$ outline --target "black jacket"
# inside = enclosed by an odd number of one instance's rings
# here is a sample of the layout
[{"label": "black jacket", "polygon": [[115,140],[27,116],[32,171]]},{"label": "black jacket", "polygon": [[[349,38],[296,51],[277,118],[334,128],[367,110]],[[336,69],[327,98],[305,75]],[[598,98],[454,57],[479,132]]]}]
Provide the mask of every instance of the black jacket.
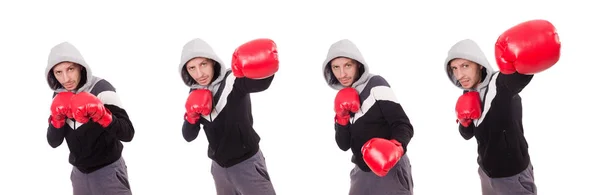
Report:
[{"label": "black jacket", "polygon": [[519,94],[524,87],[531,81],[534,75],[525,75],[517,73],[506,75],[496,71],[492,76],[488,86],[483,92],[482,111],[481,119],[473,121],[469,127],[464,127],[459,124],[459,131],[463,138],[468,140],[475,136],[478,144],[478,162],[484,172],[491,178],[506,177],[515,175],[526,169],[530,163],[530,158],[528,150],[528,144],[524,136],[522,120],[522,109],[521,98]]},{"label": "black jacket", "polygon": [[362,170],[366,172],[371,171],[364,161],[361,151],[362,146],[369,140],[374,137],[389,139],[394,139],[401,143],[406,154],[407,147],[413,136],[413,127],[399,102],[396,99],[394,93],[384,78],[380,76],[375,75],[368,80],[365,87],[359,95],[360,97],[361,107],[359,111],[351,116],[351,123],[345,126],[335,123],[335,139],[340,149],[344,151],[351,149],[353,155],[351,161],[355,164]]},{"label": "black jacket", "polygon": [[[90,173],[114,162],[120,158],[123,150],[123,145],[121,141],[128,142],[133,139],[135,131],[126,111],[120,107],[120,101],[113,86],[108,81],[101,79],[92,87],[90,93],[96,96],[103,102],[105,107],[112,112],[113,122],[106,128],[104,128],[96,122],[90,121],[84,124],[78,123],[71,119],[67,119],[67,124],[57,130],[51,123],[47,129],[47,139],[50,146],[55,148],[61,145],[64,139],[66,140],[70,153],[69,158],[69,162],[79,170],[84,173]],[[56,91],[53,96],[57,95]]]},{"label": "black jacket", "polygon": [[200,118],[199,123],[191,124],[184,119],[182,130],[183,136],[189,143],[198,137],[200,129],[200,125],[202,125],[209,143],[208,150],[208,157],[213,160],[222,167],[230,167],[239,163],[251,157],[258,152],[259,148],[260,137],[253,128],[253,120],[250,93],[260,92],[268,89],[274,78],[274,75],[264,79],[256,80],[245,78],[236,78],[229,69],[225,74],[224,78],[213,98],[213,108],[210,116],[204,116]]}]

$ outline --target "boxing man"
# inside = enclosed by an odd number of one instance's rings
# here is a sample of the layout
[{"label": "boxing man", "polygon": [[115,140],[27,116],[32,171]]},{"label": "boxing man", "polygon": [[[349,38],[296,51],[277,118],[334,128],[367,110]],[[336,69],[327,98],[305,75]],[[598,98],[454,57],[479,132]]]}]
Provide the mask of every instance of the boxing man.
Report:
[{"label": "boxing man", "polygon": [[256,39],[239,46],[232,56],[231,69],[226,69],[226,65],[217,55],[208,43],[200,39],[193,39],[184,45],[179,66],[181,77],[186,85],[191,88],[185,107],[184,121],[182,131],[184,139],[190,142],[196,139],[202,125],[209,143],[208,150],[208,157],[213,161],[211,170],[216,187],[217,195],[275,195],[275,191],[268,173],[264,157],[259,147],[260,138],[253,126],[250,93],[256,93],[268,89],[274,78],[274,74],[278,71],[279,63],[276,44],[272,40],[266,39]]},{"label": "boxing man", "polygon": [[45,73],[48,85],[54,92],[48,121],[47,140],[50,146],[54,148],[60,146],[65,139],[70,152],[69,157],[69,163],[73,165],[71,178],[74,195],[106,194],[123,195],[131,195],[126,163],[122,157],[123,144],[120,142],[129,142],[133,139],[135,131],[126,111],[122,105],[114,87],[106,80],[93,75],[92,70],[78,50],[71,44],[66,41],[53,47],[50,52]]},{"label": "boxing man", "polygon": [[353,154],[351,162],[355,164],[350,176],[351,182],[350,195],[391,194],[398,195],[413,195],[413,185],[410,160],[406,154],[408,144],[413,136],[413,128],[408,118],[390,86],[384,78],[378,75],[374,75],[369,72],[369,67],[356,45],[349,40],[343,39],[332,44],[322,66],[325,80],[330,87],[338,91],[334,101],[334,107],[335,139],[340,149],[344,151],[351,149]]},{"label": "boxing man", "polygon": [[533,75],[552,67],[560,58],[560,42],[552,24],[544,20],[531,20],[512,27],[500,35],[495,46],[495,56],[500,72],[494,71],[488,62],[483,52],[474,41],[467,39],[460,41],[452,46],[444,63],[444,67],[451,82],[464,91],[456,103],[457,122],[459,122],[459,131],[463,138],[468,140],[475,136],[478,146],[478,160],[482,191],[483,195],[524,195],[537,194],[533,171],[528,150],[528,144],[524,136],[522,120],[522,109],[520,93],[523,89],[532,80]]}]

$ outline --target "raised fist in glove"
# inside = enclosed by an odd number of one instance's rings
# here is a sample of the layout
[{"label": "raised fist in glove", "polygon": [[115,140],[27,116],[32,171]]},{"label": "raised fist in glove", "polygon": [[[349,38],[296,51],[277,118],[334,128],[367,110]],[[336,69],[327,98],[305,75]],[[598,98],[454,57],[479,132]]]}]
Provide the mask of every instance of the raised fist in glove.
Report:
[{"label": "raised fist in glove", "polygon": [[186,110],[185,119],[191,124],[195,124],[199,119],[201,115],[208,116],[212,110],[212,94],[210,90],[206,89],[196,89],[191,92],[188,97],[185,106]]},{"label": "raised fist in glove", "polygon": [[236,78],[245,77],[252,79],[261,79],[272,76],[274,74],[278,71],[279,65],[278,53],[276,44],[271,39],[255,39],[240,46],[234,51],[232,59],[232,72]]},{"label": "raised fist in glove", "polygon": [[389,140],[381,138],[372,138],[364,144],[361,150],[365,162],[369,167],[373,173],[383,178],[396,164],[404,154],[404,150],[401,144],[397,141],[395,139]]},{"label": "raised fist in glove", "polygon": [[519,24],[507,30],[499,36],[495,45],[495,57],[501,73],[506,74],[512,74],[516,72],[523,74],[535,74],[543,71],[551,67],[557,63],[560,57],[561,43],[555,28],[549,21],[543,20],[531,20]]},{"label": "raised fist in glove", "polygon": [[457,101],[455,109],[457,117],[457,122],[460,122],[463,127],[468,127],[472,121],[481,117],[481,105],[480,100],[479,93],[475,91],[470,91],[460,96]]},{"label": "raised fist in glove", "polygon": [[360,101],[358,92],[352,87],[348,87],[338,91],[334,103],[334,110],[336,114],[335,119],[336,123],[343,125],[347,125],[349,122],[351,112],[352,113],[357,113],[360,108]]},{"label": "raised fist in glove", "polygon": [[80,92],[73,96],[71,103],[71,107],[73,116],[76,121],[82,123],[87,123],[90,119],[105,128],[109,126],[112,121],[112,113],[104,106],[103,102],[91,93],[85,92]]},{"label": "raised fist in glove", "polygon": [[51,110],[51,114],[49,122],[56,128],[60,128],[64,126],[67,118],[73,118],[73,116],[71,110],[71,99],[74,95],[74,93],[70,92],[59,92],[54,98],[52,102],[50,110]]}]

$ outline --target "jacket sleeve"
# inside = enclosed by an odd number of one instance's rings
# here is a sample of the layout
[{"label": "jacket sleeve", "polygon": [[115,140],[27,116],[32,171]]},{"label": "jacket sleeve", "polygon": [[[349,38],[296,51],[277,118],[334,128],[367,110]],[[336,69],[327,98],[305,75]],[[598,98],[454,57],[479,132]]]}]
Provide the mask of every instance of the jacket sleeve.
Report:
[{"label": "jacket sleeve", "polygon": [[[185,120],[185,116],[183,117],[182,134],[184,138],[187,142],[190,142],[196,139],[201,129],[200,122],[201,119],[196,122],[196,124],[192,124]],[[195,89],[190,89],[188,93],[190,93]]]},{"label": "jacket sleeve", "polygon": [[410,121],[403,108],[396,98],[396,97],[392,89],[387,85],[374,87],[371,90],[379,107],[384,118],[387,122],[390,127],[391,131],[391,138],[396,140],[401,143],[403,148],[406,153],[407,147],[413,136],[414,132],[413,127]]},{"label": "jacket sleeve", "polygon": [[350,129],[349,131],[350,124],[343,126],[337,123],[335,123],[335,139],[339,148],[343,151],[348,151],[351,146],[351,138]]},{"label": "jacket sleeve", "polygon": [[[52,148],[56,148],[62,144],[69,126],[66,123],[63,127],[56,129],[53,125],[49,123],[49,125],[47,129],[47,140],[49,144]],[[47,119],[50,120],[50,119],[51,118]]]},{"label": "jacket sleeve", "polygon": [[468,127],[465,127],[460,124],[459,125],[459,131],[462,137],[466,140],[467,140],[471,139],[474,135],[474,125],[472,121]]},{"label": "jacket sleeve", "polygon": [[106,127],[106,131],[110,132],[114,136],[121,141],[125,142],[129,142],[133,139],[135,132],[134,128],[126,111],[123,107],[115,88],[106,80],[101,80],[96,84],[92,90],[92,94],[98,94],[97,96],[108,110],[112,113],[112,122]]},{"label": "jacket sleeve", "polygon": [[[252,79],[244,77],[240,78],[236,78],[233,85],[233,88],[243,93],[252,93],[261,92],[269,88],[273,80],[275,75],[262,79]],[[229,74],[228,76],[234,76],[233,74]]]},{"label": "jacket sleeve", "polygon": [[184,138],[187,142],[190,142],[196,139],[199,134],[201,126],[200,125],[200,121],[196,122],[196,124],[192,124],[188,122],[188,121],[184,119],[184,122],[182,128],[182,134]]},{"label": "jacket sleeve", "polygon": [[116,138],[120,140],[125,142],[129,142],[133,139],[135,132],[133,125],[128,116],[127,112],[123,109],[117,106],[113,105],[106,105],[104,106],[112,112],[113,118],[111,124],[107,127],[107,131],[111,132]]},{"label": "jacket sleeve", "polygon": [[515,95],[519,93],[529,84],[533,77],[533,75],[526,75],[516,72],[512,74],[503,74],[499,72],[498,74],[497,82],[498,86],[504,89],[510,93],[510,94]]}]

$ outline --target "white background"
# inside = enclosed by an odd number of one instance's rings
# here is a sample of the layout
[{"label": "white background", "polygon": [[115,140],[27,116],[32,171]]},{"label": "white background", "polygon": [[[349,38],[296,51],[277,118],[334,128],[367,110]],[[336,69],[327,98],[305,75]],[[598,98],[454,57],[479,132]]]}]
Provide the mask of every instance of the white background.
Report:
[{"label": "white background", "polygon": [[125,144],[124,154],[134,194],[215,194],[204,132],[192,143],[185,142],[181,134],[183,107],[188,91],[179,76],[177,68],[182,45],[196,37],[206,40],[226,62],[230,61],[233,50],[239,45],[252,39],[264,37],[273,39],[278,44],[281,65],[273,83],[267,91],[252,95],[255,128],[262,138],[261,146],[266,158],[269,171],[278,194],[348,194],[351,153],[339,150],[334,139],[332,103],[336,92],[327,86],[322,76],[321,66],[331,43],[347,37],[357,44],[370,66],[372,73],[383,75],[391,85],[414,126],[415,133],[407,151],[412,164],[415,194],[423,195],[444,194],[481,194],[476,161],[476,140],[465,141],[459,134],[454,114],[455,101],[462,92],[449,82],[442,68],[447,51],[458,39],[471,38],[478,42],[495,68],[493,45],[499,34],[513,25],[531,19],[547,19],[557,27],[562,44],[562,57],[557,65],[537,75],[522,93],[525,134],[529,144],[539,195],[597,193],[598,177],[598,112],[598,46],[600,42],[596,19],[600,16],[591,4],[570,1],[420,1],[416,3],[354,3],[350,1],[323,1],[316,3],[305,1],[274,2],[258,1],[237,2],[196,0],[188,2],[154,3],[92,1],[3,1],[0,6],[0,52],[2,100],[0,104],[0,157],[0,194],[71,194],[71,186],[66,142],[55,150],[46,141],[47,120],[52,94],[43,76],[50,48],[63,41],[69,41],[81,51],[96,76],[106,79],[116,87],[136,129],[134,140]]}]

